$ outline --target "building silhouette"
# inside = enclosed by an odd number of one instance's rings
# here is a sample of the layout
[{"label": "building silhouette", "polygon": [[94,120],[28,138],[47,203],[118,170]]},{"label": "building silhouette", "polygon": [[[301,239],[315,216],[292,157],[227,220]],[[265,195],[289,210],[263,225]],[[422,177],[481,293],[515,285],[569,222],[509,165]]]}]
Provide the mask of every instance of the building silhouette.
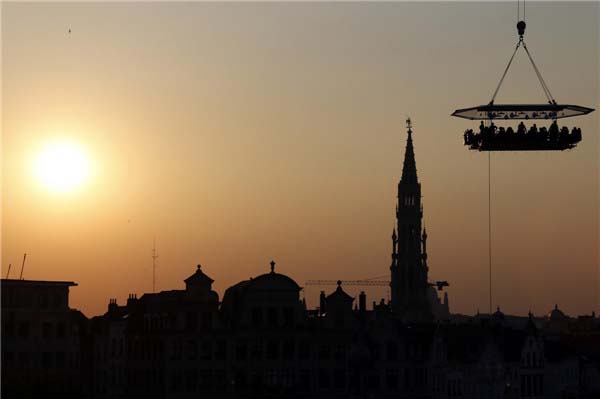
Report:
[{"label": "building silhouette", "polygon": [[[345,292],[341,280],[331,292],[321,291],[317,308],[309,309],[299,293],[303,289],[274,262],[264,266],[266,272],[228,287],[222,298],[212,288],[213,280],[199,264],[186,280],[184,289],[130,295],[123,305],[112,297],[104,314],[87,319],[78,311],[69,309],[66,294],[73,283],[2,280],[2,392],[5,397],[56,397],[56,389],[72,388],[59,397],[111,398],[363,398],[428,398],[433,399],[492,398],[555,399],[600,397],[600,319],[594,314],[571,319],[557,307],[543,317],[505,315],[499,308],[492,314],[463,315],[450,313],[447,293],[442,302],[428,280],[427,234],[422,226],[423,211],[412,138],[412,129],[409,124],[402,176],[398,185],[397,224],[392,234],[391,301],[369,302],[364,291],[356,299]],[[25,364],[15,362],[22,352],[36,361]],[[60,352],[69,353],[73,366],[62,364]],[[19,337],[22,322],[30,323],[29,333]],[[56,335],[45,333],[47,323],[57,330]],[[67,341],[62,335],[62,322],[69,332]],[[46,298],[56,298],[51,312]]]},{"label": "building silhouette", "polygon": [[2,317],[2,362],[2,397],[30,398],[37,397],[40,392],[58,397],[80,397],[83,393],[79,381],[87,377],[82,371],[82,363],[85,357],[83,352],[86,342],[87,319],[81,312],[69,308],[68,303],[69,288],[77,285],[72,282],[1,279]]},{"label": "building silhouette", "polygon": [[392,253],[391,274],[391,310],[405,321],[431,321],[433,317],[432,306],[429,295],[427,256],[427,233],[422,227],[423,208],[421,202],[421,186],[418,180],[412,137],[412,127],[409,118],[408,123],[408,135],[401,179],[398,185],[398,199],[396,211],[397,226],[392,235],[393,249]]}]

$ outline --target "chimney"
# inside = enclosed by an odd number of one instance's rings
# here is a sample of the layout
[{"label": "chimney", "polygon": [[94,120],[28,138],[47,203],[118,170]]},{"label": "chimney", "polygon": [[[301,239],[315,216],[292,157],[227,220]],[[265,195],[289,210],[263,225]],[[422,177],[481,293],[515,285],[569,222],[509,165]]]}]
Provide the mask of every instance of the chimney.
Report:
[{"label": "chimney", "polygon": [[108,308],[108,312],[110,312],[116,310],[118,307],[116,298],[110,298],[109,301]]},{"label": "chimney", "polygon": [[137,294],[129,294],[127,301],[127,307],[130,307],[134,305],[137,301]]},{"label": "chimney", "polygon": [[325,312],[326,314],[326,299],[325,292],[323,291],[321,291],[320,296],[320,315],[323,315]]},{"label": "chimney", "polygon": [[359,295],[359,311],[361,312],[365,312],[366,310],[366,295],[364,291],[361,291]]}]

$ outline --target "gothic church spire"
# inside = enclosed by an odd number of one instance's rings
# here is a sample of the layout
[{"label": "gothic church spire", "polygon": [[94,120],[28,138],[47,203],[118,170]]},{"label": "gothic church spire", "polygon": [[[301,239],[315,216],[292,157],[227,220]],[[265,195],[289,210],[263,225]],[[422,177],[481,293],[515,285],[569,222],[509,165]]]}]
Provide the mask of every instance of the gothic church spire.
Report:
[{"label": "gothic church spire", "polygon": [[406,143],[405,155],[401,180],[401,184],[414,184],[418,183],[415,157],[412,138],[412,123],[409,117],[406,121],[406,125],[408,130],[408,135]]}]

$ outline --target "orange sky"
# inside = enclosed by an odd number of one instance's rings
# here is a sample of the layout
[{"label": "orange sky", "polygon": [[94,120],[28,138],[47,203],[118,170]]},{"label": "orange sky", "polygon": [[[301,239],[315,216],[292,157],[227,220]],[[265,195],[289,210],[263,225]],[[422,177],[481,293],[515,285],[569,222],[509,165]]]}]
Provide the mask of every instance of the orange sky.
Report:
[{"label": "orange sky", "polygon": [[[358,279],[388,274],[397,180],[400,176],[405,142],[404,118],[412,116],[418,173],[422,184],[431,278],[448,280],[451,310],[470,313],[487,309],[487,154],[469,152],[461,143],[463,130],[477,125],[449,117],[454,109],[488,102],[515,44],[516,7],[511,3],[266,3],[256,4],[176,3],[31,4],[2,3],[2,128],[3,132],[2,271],[4,278],[8,264],[19,265],[24,252],[28,253],[25,279],[72,279],[80,284],[72,290],[71,305],[91,316],[103,312],[111,296],[124,303],[127,294],[151,291],[151,243],[156,236],[159,254],[157,275],[159,289],[178,289],[201,262],[221,295],[227,286],[269,270],[269,260],[277,260],[277,269],[302,283],[309,279]],[[567,123],[582,127],[584,139],[577,149],[562,153],[492,153],[494,303],[511,313],[546,312],[556,303],[570,314],[599,311],[598,210],[598,111]],[[528,3],[526,41],[557,101],[599,107],[598,3]],[[88,154],[94,170],[87,183],[69,193],[50,193],[29,172],[32,157],[46,141],[63,137],[79,144]],[[543,94],[523,53],[516,61],[496,102],[543,102]],[[316,304],[319,287],[305,289],[309,304]],[[369,289],[370,301],[386,295],[385,290]]]}]

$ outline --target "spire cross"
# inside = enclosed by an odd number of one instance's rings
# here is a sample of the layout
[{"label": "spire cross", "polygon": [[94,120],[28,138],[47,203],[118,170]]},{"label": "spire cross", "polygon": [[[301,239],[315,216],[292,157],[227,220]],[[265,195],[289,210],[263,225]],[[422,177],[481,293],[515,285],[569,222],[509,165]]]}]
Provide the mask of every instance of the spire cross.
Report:
[{"label": "spire cross", "polygon": [[408,130],[409,133],[412,133],[412,122],[409,116],[406,120],[406,126]]}]

